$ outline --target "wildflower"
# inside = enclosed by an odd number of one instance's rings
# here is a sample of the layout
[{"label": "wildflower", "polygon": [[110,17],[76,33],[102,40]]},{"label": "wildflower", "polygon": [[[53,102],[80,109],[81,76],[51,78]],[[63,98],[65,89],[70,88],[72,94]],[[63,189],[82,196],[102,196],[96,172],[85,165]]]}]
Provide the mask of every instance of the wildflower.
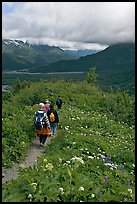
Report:
[{"label": "wildflower", "polygon": [[33,189],[34,193],[35,192],[37,187],[37,183],[31,183],[31,185]]},{"label": "wildflower", "polygon": [[84,187],[81,186],[79,189],[79,191],[84,191]]},{"label": "wildflower", "polygon": [[32,200],[32,194],[29,194],[28,197],[30,199],[30,203]]},{"label": "wildflower", "polygon": [[130,186],[130,179],[127,179],[127,185]]},{"label": "wildflower", "polygon": [[59,193],[64,194],[64,190],[61,186],[58,190]]},{"label": "wildflower", "polygon": [[92,194],[91,197],[94,198],[95,196],[95,194]]},{"label": "wildflower", "polygon": [[46,166],[47,171],[48,170],[52,170],[53,169],[53,165],[50,163],[49,162]]},{"label": "wildflower", "polygon": [[120,169],[121,171],[125,168],[124,167],[121,163],[120,165]]},{"label": "wildflower", "polygon": [[66,126],[66,127],[63,128],[66,130],[70,129]]},{"label": "wildflower", "polygon": [[135,168],[135,164],[132,164],[132,167]]},{"label": "wildflower", "polygon": [[104,180],[105,184],[108,184],[108,177],[106,176],[105,175]]},{"label": "wildflower", "polygon": [[106,157],[104,158],[105,162],[108,162],[110,160],[108,159],[110,158]]},{"label": "wildflower", "polygon": [[113,170],[113,167],[110,167],[111,170]]},{"label": "wildflower", "polygon": [[132,194],[132,189],[128,189],[128,192]]},{"label": "wildflower", "polygon": [[98,193],[99,198],[102,194],[102,192],[98,192]]},{"label": "wildflower", "polygon": [[92,156],[88,156],[89,159],[94,159],[94,157]]},{"label": "wildflower", "polygon": [[102,192],[98,192],[98,201],[101,201],[101,198]]},{"label": "wildflower", "polygon": [[47,159],[44,158],[43,162],[47,162]]},{"label": "wildflower", "polygon": [[77,161],[81,163],[82,164],[84,164],[84,161],[81,159],[83,158],[77,157],[76,156],[70,159],[73,161]]}]

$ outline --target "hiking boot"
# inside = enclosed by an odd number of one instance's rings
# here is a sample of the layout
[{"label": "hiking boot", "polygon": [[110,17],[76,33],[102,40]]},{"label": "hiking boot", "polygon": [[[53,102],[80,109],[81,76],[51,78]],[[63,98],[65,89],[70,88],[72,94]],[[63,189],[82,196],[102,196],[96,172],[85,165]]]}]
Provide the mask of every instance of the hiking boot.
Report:
[{"label": "hiking boot", "polygon": [[41,142],[40,144],[40,148],[43,148],[44,146]]}]

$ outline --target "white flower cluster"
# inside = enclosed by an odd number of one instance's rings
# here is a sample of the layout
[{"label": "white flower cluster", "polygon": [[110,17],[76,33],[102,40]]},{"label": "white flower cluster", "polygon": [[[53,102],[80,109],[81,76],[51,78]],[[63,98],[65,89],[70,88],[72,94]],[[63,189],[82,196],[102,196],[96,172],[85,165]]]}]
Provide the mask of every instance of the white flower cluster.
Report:
[{"label": "white flower cluster", "polygon": [[29,194],[28,197],[30,199],[30,203],[32,200],[32,194]]},{"label": "white flower cluster", "polygon": [[53,165],[51,163],[47,163],[49,164],[46,164],[46,169],[48,170],[52,170],[53,169]]},{"label": "white flower cluster", "polygon": [[89,159],[94,159],[94,157],[92,156],[88,156]]},{"label": "white flower cluster", "polygon": [[69,126],[64,127],[65,130],[68,130],[69,128]]},{"label": "white flower cluster", "polygon": [[79,191],[84,191],[84,187],[81,186],[79,189]]},{"label": "white flower cluster", "polygon": [[117,169],[118,165],[116,164],[110,163],[106,163],[103,165],[110,167],[111,170],[116,169]]},{"label": "white flower cluster", "polygon": [[84,162],[81,157],[79,157],[73,156],[75,157],[71,158],[72,161],[76,161],[82,163],[80,164],[84,164]]},{"label": "white flower cluster", "polygon": [[58,190],[58,191],[60,194],[64,194],[64,190],[61,186]]},{"label": "white flower cluster", "polygon": [[132,189],[128,189],[128,193],[131,193],[132,195]]}]

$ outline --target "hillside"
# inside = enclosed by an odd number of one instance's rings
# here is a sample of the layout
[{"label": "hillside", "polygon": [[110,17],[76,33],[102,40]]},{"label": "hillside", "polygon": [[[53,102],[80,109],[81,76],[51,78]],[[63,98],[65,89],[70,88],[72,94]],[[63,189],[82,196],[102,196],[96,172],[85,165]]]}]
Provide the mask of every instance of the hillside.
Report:
[{"label": "hillside", "polygon": [[[51,142],[43,150],[43,155],[37,158],[31,167],[26,167],[26,165],[20,165],[17,179],[8,181],[2,184],[2,202],[94,202],[135,202],[135,97],[132,97],[125,93],[118,92],[116,93],[107,93],[85,82],[70,82],[60,81],[50,82],[42,80],[38,83],[16,81],[12,94],[8,93],[3,94],[2,103],[2,168],[3,170],[23,160],[28,157],[27,153],[28,148],[32,145],[32,141],[36,136],[33,123],[34,112],[39,109],[38,103],[49,99],[54,105],[57,96],[60,95],[63,101],[63,107],[58,111],[60,122],[58,128],[58,134],[51,138]],[[39,144],[35,144],[35,148],[39,148]]]},{"label": "hillside", "polygon": [[22,41],[17,40],[13,40],[5,39],[6,40],[2,40],[2,69],[3,71],[7,70],[11,71],[12,70],[16,70],[29,69],[42,65],[47,65],[50,63],[65,59],[65,60],[69,60],[74,58],[66,53],[58,47],[45,45],[32,45]]},{"label": "hillside", "polygon": [[78,59],[67,61],[63,60],[55,63],[53,63],[47,66],[42,67],[42,66],[35,69],[32,70],[34,71],[45,72],[54,71],[58,71],[62,72],[67,71],[88,71],[89,67],[93,67],[94,65],[97,69],[97,72],[109,72],[133,70],[135,69],[135,44],[131,43],[122,43],[124,44],[119,44],[110,46],[104,50],[92,55],[84,56],[86,57],[81,57]]},{"label": "hillside", "polygon": [[74,72],[83,71],[87,72],[91,67],[96,67],[96,71],[98,78],[98,84],[103,88],[108,90],[108,87],[111,86],[116,90],[119,89],[126,90],[130,90],[130,92],[134,93],[135,83],[135,44],[133,43],[121,43],[123,44],[118,44],[110,46],[104,50],[94,54],[83,57],[81,57],[78,59],[67,61],[63,60],[55,63],[49,64],[48,66],[36,67],[38,68],[31,70],[34,72],[66,72],[70,71]]}]

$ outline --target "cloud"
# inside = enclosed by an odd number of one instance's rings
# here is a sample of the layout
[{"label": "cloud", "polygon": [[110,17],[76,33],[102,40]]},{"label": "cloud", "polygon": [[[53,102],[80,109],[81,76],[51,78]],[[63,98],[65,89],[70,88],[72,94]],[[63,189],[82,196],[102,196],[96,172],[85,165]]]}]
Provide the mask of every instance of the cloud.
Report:
[{"label": "cloud", "polygon": [[14,7],[13,12],[3,12],[2,19],[2,38],[19,39],[25,39],[33,43],[39,43],[39,42],[47,44],[54,45],[65,47],[77,48],[79,47],[83,48],[97,47],[97,49],[105,48],[108,45],[120,42],[135,42],[135,2],[17,2],[3,2],[2,6],[6,9],[7,3],[10,3],[10,7]]}]

